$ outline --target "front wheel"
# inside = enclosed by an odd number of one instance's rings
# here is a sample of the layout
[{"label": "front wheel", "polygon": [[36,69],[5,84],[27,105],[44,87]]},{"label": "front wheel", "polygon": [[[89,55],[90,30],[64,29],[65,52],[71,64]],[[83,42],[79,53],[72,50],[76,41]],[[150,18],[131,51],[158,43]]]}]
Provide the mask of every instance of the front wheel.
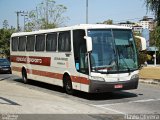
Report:
[{"label": "front wheel", "polygon": [[24,68],[22,71],[22,79],[25,84],[27,84],[28,83],[27,74],[26,70]]},{"label": "front wheel", "polygon": [[64,86],[66,93],[71,95],[75,92],[74,91],[72,87],[72,82],[69,76],[65,76],[64,81]]}]

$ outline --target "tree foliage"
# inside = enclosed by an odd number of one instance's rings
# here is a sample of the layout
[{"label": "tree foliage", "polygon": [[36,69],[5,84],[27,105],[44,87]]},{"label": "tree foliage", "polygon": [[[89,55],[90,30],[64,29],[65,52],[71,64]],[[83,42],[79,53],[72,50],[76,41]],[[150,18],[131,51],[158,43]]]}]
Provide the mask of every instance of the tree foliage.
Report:
[{"label": "tree foliage", "polygon": [[33,10],[29,12],[29,20],[28,24],[27,22],[28,30],[35,30],[42,29],[55,28],[61,26],[63,26],[66,21],[67,19],[68,21],[68,18],[63,16],[67,9],[64,5],[59,5],[58,3],[58,6],[54,0],[45,0],[39,4],[36,8],[36,10]]},{"label": "tree foliage", "polygon": [[107,24],[112,25],[113,24],[113,20],[109,19],[105,21],[104,20],[103,24]]},{"label": "tree foliage", "polygon": [[157,25],[160,26],[160,0],[145,0],[146,6],[146,7],[152,11],[155,15],[155,17],[157,21]]},{"label": "tree foliage", "polygon": [[154,31],[154,36],[155,44],[158,48],[159,52],[158,52],[160,55],[160,26],[157,26]]},{"label": "tree foliage", "polygon": [[[15,29],[8,29],[7,25],[8,26],[10,25],[7,24],[6,28],[4,25],[3,27],[5,28],[0,29],[0,56],[3,57],[1,56],[8,57],[9,57],[10,53],[10,38],[12,33],[16,31]],[[5,19],[5,23],[8,23],[7,19],[6,21]]]},{"label": "tree foliage", "polygon": [[6,29],[7,29],[9,25],[7,20],[4,20],[3,23],[3,28]]}]

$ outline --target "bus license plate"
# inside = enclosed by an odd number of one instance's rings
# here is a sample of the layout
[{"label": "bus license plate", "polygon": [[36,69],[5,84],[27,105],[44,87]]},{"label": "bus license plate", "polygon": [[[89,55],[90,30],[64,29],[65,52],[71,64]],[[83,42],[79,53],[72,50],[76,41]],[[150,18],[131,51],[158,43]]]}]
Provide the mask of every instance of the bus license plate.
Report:
[{"label": "bus license plate", "polygon": [[123,88],[123,85],[121,84],[117,84],[119,85],[115,85],[114,88],[118,89],[119,88]]}]

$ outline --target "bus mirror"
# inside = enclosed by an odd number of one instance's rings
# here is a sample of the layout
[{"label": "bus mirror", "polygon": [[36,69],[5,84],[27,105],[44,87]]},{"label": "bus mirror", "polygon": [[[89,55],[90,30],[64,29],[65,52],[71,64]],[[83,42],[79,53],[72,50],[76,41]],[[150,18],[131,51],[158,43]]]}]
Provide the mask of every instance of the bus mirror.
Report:
[{"label": "bus mirror", "polygon": [[146,50],[146,39],[144,37],[136,36],[134,37],[140,39],[140,42],[141,46],[140,51],[142,51]]},{"label": "bus mirror", "polygon": [[86,39],[87,52],[91,52],[92,50],[92,38],[90,37],[85,36],[84,39]]}]

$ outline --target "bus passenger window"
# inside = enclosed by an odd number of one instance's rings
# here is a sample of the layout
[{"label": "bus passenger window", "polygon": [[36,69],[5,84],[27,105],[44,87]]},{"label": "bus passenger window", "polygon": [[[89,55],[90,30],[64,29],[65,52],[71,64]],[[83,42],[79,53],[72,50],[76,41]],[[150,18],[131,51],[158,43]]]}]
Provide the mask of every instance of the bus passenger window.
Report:
[{"label": "bus passenger window", "polygon": [[25,49],[26,45],[26,36],[21,36],[23,37],[19,37],[19,41],[18,50],[21,51],[25,51],[26,47]]},{"label": "bus passenger window", "polygon": [[70,35],[70,31],[64,31],[66,32],[61,32],[59,33],[58,44],[58,51],[63,52],[70,52],[71,50],[71,42],[70,37],[71,39]]},{"label": "bus passenger window", "polygon": [[51,34],[47,34],[46,39],[46,51],[56,51],[57,49],[57,33],[49,33]]},{"label": "bus passenger window", "polygon": [[27,36],[27,40],[26,49],[28,51],[34,51],[35,41],[35,36],[33,35],[29,36]]},{"label": "bus passenger window", "polygon": [[45,35],[43,34],[39,35],[36,36],[36,41],[35,50],[38,51],[44,51],[45,47]]},{"label": "bus passenger window", "polygon": [[18,49],[18,37],[13,37],[12,40],[12,51],[17,51]]}]

